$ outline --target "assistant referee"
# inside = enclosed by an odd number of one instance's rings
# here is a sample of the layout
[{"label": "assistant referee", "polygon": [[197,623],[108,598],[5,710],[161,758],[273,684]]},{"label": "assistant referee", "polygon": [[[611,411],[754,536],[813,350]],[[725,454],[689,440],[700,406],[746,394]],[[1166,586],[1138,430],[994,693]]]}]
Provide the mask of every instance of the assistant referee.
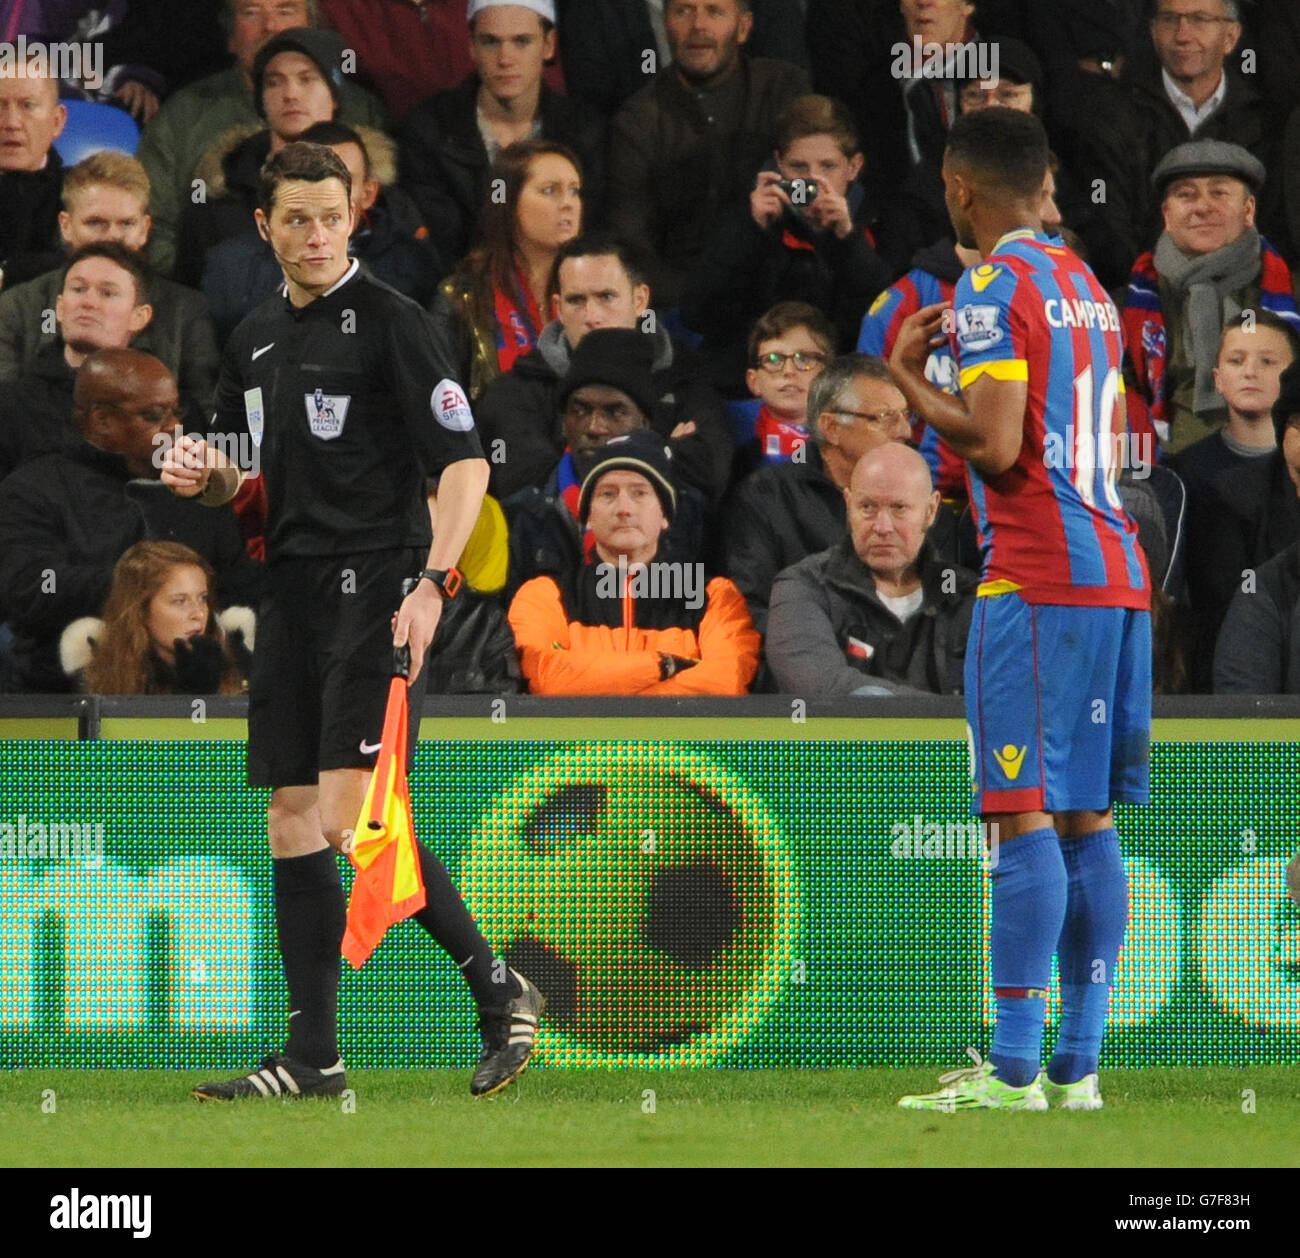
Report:
[{"label": "assistant referee", "polygon": [[[383,720],[394,647],[410,645],[412,725],[418,721],[424,662],[443,608],[460,583],[455,566],[479,512],[488,474],[470,409],[437,326],[416,304],[366,274],[347,254],[354,221],[349,170],[327,146],[292,142],[263,165],[256,223],[282,268],[286,285],[239,324],[226,348],[211,431],[243,439],[245,470],[260,462],[267,495],[267,594],[261,608],[250,689],[248,763],[250,784],[273,787],[268,819],[278,940],[291,1002],[287,1045],[247,1076],[194,1088],[198,1100],[338,1094],[347,1086],[337,1043],[337,997],[346,905],[335,855],[360,812]],[[419,845],[428,905],[414,918],[447,951],[465,976],[479,1009],[484,1046],[470,1089],[478,1096],[501,1090],[522,1071],[531,1052],[544,999],[526,979],[497,962],[438,858]],[[216,505],[232,499],[243,476],[206,443],[182,437],[166,457],[162,478],[174,492]],[[438,477],[438,534],[431,544],[424,486]],[[422,577],[405,600],[399,595],[404,578]]]}]

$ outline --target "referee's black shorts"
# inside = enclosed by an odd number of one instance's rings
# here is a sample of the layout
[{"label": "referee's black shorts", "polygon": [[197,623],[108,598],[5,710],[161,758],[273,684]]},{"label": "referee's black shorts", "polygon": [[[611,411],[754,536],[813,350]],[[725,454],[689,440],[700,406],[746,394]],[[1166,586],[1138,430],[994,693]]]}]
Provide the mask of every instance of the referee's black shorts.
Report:
[{"label": "referee's black shorts", "polygon": [[[282,559],[270,566],[258,621],[249,699],[248,777],[253,786],[316,785],[321,770],[373,767],[375,754],[361,750],[362,742],[378,748],[393,665],[391,618],[400,606],[402,580],[417,575],[426,563],[427,550],[404,548],[340,556]],[[427,668],[410,691],[410,748],[414,749]]]}]

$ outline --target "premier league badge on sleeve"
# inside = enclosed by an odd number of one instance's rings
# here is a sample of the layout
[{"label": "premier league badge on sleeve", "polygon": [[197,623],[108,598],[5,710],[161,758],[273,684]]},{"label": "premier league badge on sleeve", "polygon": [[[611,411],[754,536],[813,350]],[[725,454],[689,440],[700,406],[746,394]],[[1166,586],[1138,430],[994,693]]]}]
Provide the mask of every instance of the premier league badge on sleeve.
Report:
[{"label": "premier league badge on sleeve", "polygon": [[998,323],[999,311],[997,305],[966,305],[957,312],[957,339],[961,349],[970,352],[979,352],[989,349],[1002,339],[1004,333]]},{"label": "premier league badge on sleeve", "polygon": [[326,395],[318,387],[312,395],[305,395],[306,410],[310,429],[313,435],[322,440],[333,440],[342,434],[350,401],[350,395]]}]

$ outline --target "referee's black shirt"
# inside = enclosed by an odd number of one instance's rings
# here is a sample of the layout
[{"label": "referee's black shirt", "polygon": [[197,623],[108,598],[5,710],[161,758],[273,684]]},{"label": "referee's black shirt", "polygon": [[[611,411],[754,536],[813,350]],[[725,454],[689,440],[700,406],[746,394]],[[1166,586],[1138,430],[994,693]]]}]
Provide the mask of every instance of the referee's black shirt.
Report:
[{"label": "referee's black shirt", "polygon": [[367,274],[355,264],[333,289],[297,309],[279,292],[252,311],[231,334],[224,357],[211,431],[257,440],[268,500],[266,543],[268,561],[410,547],[428,548],[431,534],[425,499],[425,478],[462,459],[483,457],[468,402],[455,377],[453,358],[436,324],[418,305]]}]

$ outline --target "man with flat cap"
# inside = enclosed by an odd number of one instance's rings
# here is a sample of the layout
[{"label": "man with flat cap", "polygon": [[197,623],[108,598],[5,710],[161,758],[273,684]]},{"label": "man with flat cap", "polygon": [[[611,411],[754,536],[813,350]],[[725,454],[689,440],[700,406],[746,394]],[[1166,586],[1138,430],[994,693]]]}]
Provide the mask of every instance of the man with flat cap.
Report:
[{"label": "man with flat cap", "polygon": [[1165,449],[1176,452],[1216,430],[1227,419],[1227,405],[1214,387],[1213,374],[1220,335],[1230,320],[1253,327],[1254,311],[1268,310],[1300,331],[1300,322],[1287,263],[1256,229],[1256,197],[1265,177],[1265,167],[1243,147],[1217,140],[1199,140],[1176,146],[1157,165],[1151,180],[1162,207],[1164,230],[1153,249],[1138,258],[1131,275],[1122,315],[1127,353],[1126,375],[1131,419],[1143,404]]},{"label": "man with flat cap", "polygon": [[1238,48],[1242,35],[1241,0],[1152,0],[1148,38],[1125,59],[1121,73],[1079,75],[1068,127],[1077,134],[1071,157],[1074,168],[1096,196],[1103,195],[1097,210],[1127,245],[1130,259],[1137,256],[1159,229],[1159,196],[1153,196],[1147,179],[1167,152],[1190,141],[1215,140],[1241,145],[1273,172],[1283,119],[1255,87],[1246,51]]}]

